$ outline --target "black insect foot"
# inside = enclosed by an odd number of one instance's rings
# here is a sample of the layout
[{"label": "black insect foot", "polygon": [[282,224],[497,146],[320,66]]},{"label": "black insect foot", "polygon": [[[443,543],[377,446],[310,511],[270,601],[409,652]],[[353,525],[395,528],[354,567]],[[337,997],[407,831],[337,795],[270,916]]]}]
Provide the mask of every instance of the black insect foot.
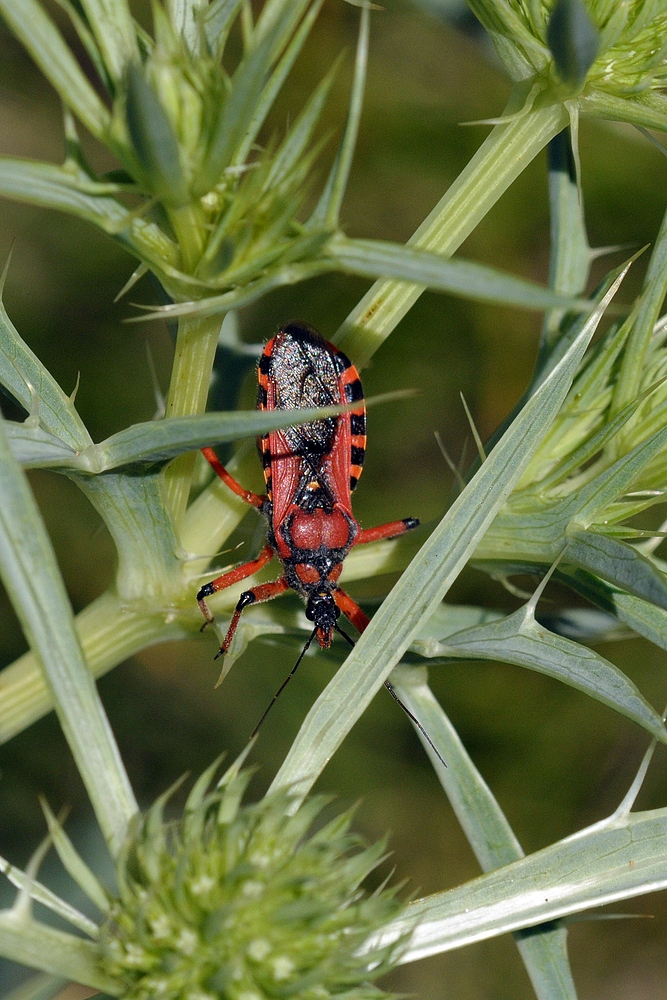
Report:
[{"label": "black insect foot", "polygon": [[200,590],[197,595],[197,601],[201,601],[217,592],[211,583],[207,583]]},{"label": "black insect foot", "polygon": [[402,519],[406,530],[410,530],[419,527],[420,523],[419,519],[414,518],[410,517],[411,518]]},{"label": "black insect foot", "polygon": [[221,646],[214,658],[214,660],[216,660],[225,654],[226,650]]}]

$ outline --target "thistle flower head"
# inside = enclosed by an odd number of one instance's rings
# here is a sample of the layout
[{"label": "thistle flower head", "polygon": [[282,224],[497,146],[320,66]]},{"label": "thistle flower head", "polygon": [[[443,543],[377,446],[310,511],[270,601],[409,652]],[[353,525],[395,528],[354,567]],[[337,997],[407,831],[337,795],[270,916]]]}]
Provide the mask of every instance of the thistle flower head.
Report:
[{"label": "thistle flower head", "polygon": [[363,948],[368,936],[400,909],[392,890],[366,894],[359,886],[383,857],[384,844],[366,847],[349,832],[350,814],[340,816],[307,837],[307,832],[324,805],[322,797],[311,799],[295,811],[295,799],[285,792],[273,793],[254,805],[239,804],[250,776],[232,768],[213,792],[205,792],[212,773],[208,771],[193,788],[181,821],[167,822],[163,816],[166,795],[151,808],[126,849],[118,867],[119,894],[101,931],[102,970],[125,985],[127,1000],[215,1000],[261,1000],[275,998],[370,1000],[385,995],[371,984],[398,958],[399,946]]},{"label": "thistle flower head", "polygon": [[618,96],[634,95],[651,88],[664,87],[667,71],[667,3],[662,0],[539,0],[471,0],[471,6],[491,34],[501,58],[514,79],[540,77],[545,84],[578,93],[586,86]]}]

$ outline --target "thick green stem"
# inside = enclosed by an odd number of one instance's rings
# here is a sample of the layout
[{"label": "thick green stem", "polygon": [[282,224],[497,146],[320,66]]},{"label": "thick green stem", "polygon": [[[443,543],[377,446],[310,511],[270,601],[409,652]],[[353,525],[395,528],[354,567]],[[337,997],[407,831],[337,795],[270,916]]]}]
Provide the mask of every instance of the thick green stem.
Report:
[{"label": "thick green stem", "polygon": [[[220,315],[201,319],[186,317],[180,318],[173,366],[166,410],[166,417],[175,417],[205,412],[210,380],[221,321]],[[178,457],[165,472],[166,495],[176,535],[186,507],[194,468],[195,452]]]},{"label": "thick green stem", "polygon": [[200,206],[190,204],[178,209],[172,209],[169,214],[170,220],[176,234],[181,256],[181,266],[184,273],[192,274],[200,260],[205,249],[206,241],[205,218]]},{"label": "thick green stem", "polygon": [[[507,124],[497,125],[459,176],[409,241],[409,245],[445,255],[453,254],[510,185],[547,143],[568,124],[567,112],[561,102],[534,109]],[[364,366],[425,290],[425,286],[400,281],[381,279],[375,283],[337,332],[333,340],[352,356],[357,366]]]}]

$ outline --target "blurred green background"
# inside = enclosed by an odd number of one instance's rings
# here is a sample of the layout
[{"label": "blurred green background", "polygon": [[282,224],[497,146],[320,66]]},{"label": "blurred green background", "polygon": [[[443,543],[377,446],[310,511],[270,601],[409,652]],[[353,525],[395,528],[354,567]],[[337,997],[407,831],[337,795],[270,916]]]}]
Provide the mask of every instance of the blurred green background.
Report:
[{"label": "blurred green background", "polygon": [[[489,126],[460,127],[460,123],[501,114],[510,87],[485,40],[458,3],[388,1],[373,17],[368,87],[359,145],[343,214],[344,229],[352,235],[406,240],[479,146]],[[365,526],[413,514],[428,522],[441,515],[453,496],[453,481],[433,437],[436,430],[457,459],[468,433],[459,393],[463,392],[483,437],[491,433],[520,396],[532,369],[541,317],[426,293],[363,373],[366,395],[413,386],[420,395],[370,410],[366,471],[355,496],[356,514]],[[533,851],[611,812],[625,791],[646,745],[646,736],[619,716],[554,681],[506,664],[459,664],[431,669],[432,685],[528,851]],[[155,403],[146,351],[149,344],[162,388],[167,388],[172,346],[164,325],[124,325],[133,308],[112,300],[135,266],[132,260],[90,227],[61,215],[1,202],[0,261],[14,248],[5,294],[7,308],[19,331],[68,392],[81,376],[76,404],[96,440],[153,415]],[[295,641],[255,643],[217,691],[214,638],[149,649],[101,680],[101,691],[140,803],[147,804],[186,769],[198,774],[223,748],[235,756],[298,653]],[[412,894],[436,891],[476,876],[480,871],[406,719],[383,691],[327,768],[318,787],[337,795],[341,806],[360,799],[356,825],[374,840],[390,830],[391,863]],[[667,160],[630,128],[583,122],[580,148],[591,245],[642,245],[654,239],[665,204]],[[71,833],[91,855],[97,851],[87,799],[52,714],[0,748],[0,854],[23,866],[45,831],[36,795],[44,793],[53,807],[72,806]],[[661,893],[619,907],[654,919],[577,923],[570,932],[570,951],[581,1000],[662,1000],[667,994],[667,903]],[[463,246],[461,254],[545,282],[549,258],[546,159],[543,155],[527,170]],[[397,970],[386,986],[433,1000],[522,1000],[533,995],[513,942],[507,936]],[[113,545],[97,516],[74,486],[47,472],[30,476],[57,551],[74,608],[78,611],[105,589],[115,571]],[[0,26],[0,140],[2,153],[59,161],[64,153],[58,101],[15,40]],[[359,11],[338,0],[328,0],[310,43],[272,117],[280,130],[343,47],[350,53],[330,103],[327,125],[339,130],[344,118]],[[288,318],[303,318],[329,337],[368,286],[359,280],[336,275],[280,291],[240,315],[244,338],[260,342]],[[309,656],[264,727],[254,760],[262,764],[251,789],[259,795],[274,774],[309,707],[346,652]],[[639,638],[601,647],[659,708],[665,702],[665,655]],[[517,599],[472,569],[462,576],[448,600],[514,610]],[[0,599],[2,666],[25,650],[23,637],[4,594]],[[659,750],[638,806],[665,805],[665,753]],[[391,579],[349,588],[359,600],[385,594]],[[17,967],[1,963],[0,993],[20,981]],[[576,603],[571,594],[550,589],[551,607]],[[147,283],[133,290],[132,300],[154,301]],[[642,266],[628,280],[626,299],[638,290]],[[113,166],[91,147],[91,157],[101,170]],[[54,882],[65,879],[52,861],[45,868]],[[243,391],[248,406],[254,393],[251,374]]]}]

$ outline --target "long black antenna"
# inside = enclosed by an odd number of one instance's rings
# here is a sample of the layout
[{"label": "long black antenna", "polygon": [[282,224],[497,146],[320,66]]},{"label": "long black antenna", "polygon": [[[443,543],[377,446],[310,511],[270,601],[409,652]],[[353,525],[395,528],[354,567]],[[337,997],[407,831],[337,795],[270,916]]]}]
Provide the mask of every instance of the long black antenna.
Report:
[{"label": "long black antenna", "polygon": [[[434,743],[420,722],[402,701],[398,696],[395,690],[388,680],[384,682],[386,688],[392,697],[418,729],[430,746],[443,766],[447,768],[447,765]],[[335,623],[334,627],[348,642],[352,646],[356,645],[352,639]]]},{"label": "long black antenna", "polygon": [[296,672],[302,660],[316,635],[317,629],[317,625],[313,630],[298,658],[294,666],[277,691],[251,734],[250,741],[255,737],[264,721],[275,703],[282,692]]}]

